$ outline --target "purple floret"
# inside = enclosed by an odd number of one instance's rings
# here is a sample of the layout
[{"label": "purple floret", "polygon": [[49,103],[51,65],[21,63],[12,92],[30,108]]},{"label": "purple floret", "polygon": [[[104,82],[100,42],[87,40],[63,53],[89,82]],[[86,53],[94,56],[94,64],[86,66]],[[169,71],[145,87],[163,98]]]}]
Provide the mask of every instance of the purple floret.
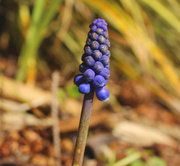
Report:
[{"label": "purple floret", "polygon": [[85,63],[81,63],[79,66],[79,70],[82,74],[83,73],[89,68]]},{"label": "purple floret", "polygon": [[100,44],[106,43],[106,41],[109,41],[102,35],[101,34],[98,38],[98,42],[100,42]]},{"label": "purple floret", "polygon": [[101,44],[99,48],[99,50],[103,53],[101,54],[105,54],[107,52],[108,48],[108,46],[104,44]]},{"label": "purple floret", "polygon": [[101,56],[102,58],[102,53],[98,50],[94,50],[92,54],[93,58],[96,60],[100,60]]},{"label": "purple floret", "polygon": [[97,33],[93,32],[94,33],[89,33],[88,36],[91,40],[97,40],[99,36]]},{"label": "purple floret", "polygon": [[105,86],[106,82],[106,80],[104,79],[105,78],[100,75],[96,75],[93,80],[93,86],[96,88],[101,88]]},{"label": "purple floret", "polygon": [[92,25],[91,28],[91,32],[95,32],[97,28],[97,26],[96,25]]},{"label": "purple floret", "polygon": [[91,44],[92,40],[89,38],[87,38],[86,43],[87,47],[88,46]]},{"label": "purple floret", "polygon": [[90,45],[92,49],[93,50],[97,50],[99,48],[100,44],[96,41],[92,41]]},{"label": "purple floret", "polygon": [[109,37],[108,32],[106,31],[104,31],[102,35],[106,38],[108,39]]},{"label": "purple floret", "polygon": [[78,89],[80,93],[84,94],[88,94],[90,91],[90,84],[88,83],[83,83],[81,84],[80,84]]},{"label": "purple floret", "polygon": [[92,50],[90,46],[85,46],[84,49],[85,53],[89,55],[91,55],[92,54]]},{"label": "purple floret", "polygon": [[104,55],[108,56],[109,58],[110,56],[110,51],[108,49],[107,51]]},{"label": "purple floret", "polygon": [[104,31],[103,30],[102,28],[97,28],[96,31],[97,34],[102,35]]},{"label": "purple floret", "polygon": [[109,92],[106,87],[101,87],[103,88],[99,88],[95,89],[96,94],[97,98],[101,101],[107,101],[109,98],[109,94],[110,96]]},{"label": "purple floret", "polygon": [[74,79],[74,83],[78,86],[82,83],[86,81],[85,80],[83,76],[83,74],[80,74],[76,75]]},{"label": "purple floret", "polygon": [[101,63],[105,66],[109,64],[109,57],[105,55],[103,55],[100,60]]},{"label": "purple floret", "polygon": [[92,69],[88,69],[83,73],[85,74],[83,74],[85,79],[89,82],[90,82],[94,79],[95,75],[95,73]]},{"label": "purple floret", "polygon": [[93,67],[93,70],[96,71],[94,72],[98,74],[99,73],[103,70],[104,67],[102,63],[98,61],[96,62],[95,63]]},{"label": "purple floret", "polygon": [[103,69],[99,74],[102,76],[106,79],[108,79],[110,77],[110,73],[109,69],[105,68],[103,68]]},{"label": "purple floret", "polygon": [[84,57],[84,63],[88,66],[93,66],[95,63],[95,61],[92,56],[88,56]]}]

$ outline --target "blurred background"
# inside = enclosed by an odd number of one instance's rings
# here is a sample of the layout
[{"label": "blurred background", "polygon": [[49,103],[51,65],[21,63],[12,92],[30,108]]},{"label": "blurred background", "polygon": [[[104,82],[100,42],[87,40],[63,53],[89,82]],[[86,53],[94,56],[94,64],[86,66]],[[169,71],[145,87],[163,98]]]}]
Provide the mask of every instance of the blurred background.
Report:
[{"label": "blurred background", "polygon": [[[90,24],[96,18],[104,18],[108,24],[111,56],[110,66],[111,76],[107,86],[110,93],[110,100],[104,103],[94,99],[93,109],[84,161],[84,165],[97,166],[122,166],[126,165],[135,166],[175,166],[180,165],[180,78],[180,11],[180,2],[176,0],[95,0],[30,0],[26,1],[20,0],[0,0],[0,128],[0,165],[45,165],[52,166],[60,164],[67,166],[71,165],[73,153],[83,98],[73,83],[74,76],[79,73],[79,66]],[[55,133],[59,136],[59,149],[61,153],[59,158],[54,158],[55,152],[53,148],[56,144],[53,138],[53,121],[57,121],[59,133]],[[54,120],[52,114],[54,97],[52,101],[53,85],[58,81],[58,87],[54,90],[57,95],[59,104],[57,110],[59,119]],[[57,77],[52,77],[53,73]]]}]

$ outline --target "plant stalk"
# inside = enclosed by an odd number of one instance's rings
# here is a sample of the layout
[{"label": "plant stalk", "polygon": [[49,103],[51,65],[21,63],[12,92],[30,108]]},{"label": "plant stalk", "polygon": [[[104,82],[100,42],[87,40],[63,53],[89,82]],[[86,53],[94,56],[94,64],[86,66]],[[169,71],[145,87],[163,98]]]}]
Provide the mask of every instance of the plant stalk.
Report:
[{"label": "plant stalk", "polygon": [[91,114],[92,107],[94,94],[94,90],[91,86],[91,90],[89,94],[85,94],[82,109],[81,116],[79,126],[78,134],[76,142],[76,144],[75,148],[73,161],[72,166],[82,166],[84,154],[86,142],[89,126]]}]

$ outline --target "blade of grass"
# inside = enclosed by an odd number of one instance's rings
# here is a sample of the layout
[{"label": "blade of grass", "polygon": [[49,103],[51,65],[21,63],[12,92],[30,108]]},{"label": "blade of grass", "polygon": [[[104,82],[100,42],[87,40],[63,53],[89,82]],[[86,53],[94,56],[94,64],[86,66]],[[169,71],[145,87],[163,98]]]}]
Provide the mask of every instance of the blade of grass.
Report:
[{"label": "blade of grass", "polygon": [[141,154],[138,152],[135,153],[130,155],[129,155],[126,157],[120,160],[111,166],[125,166],[130,164],[134,161],[140,158],[141,158]]},{"label": "blade of grass", "polygon": [[41,20],[39,20],[41,24],[41,29],[42,29],[46,28],[55,15],[59,5],[62,1],[63,0],[53,0],[51,3],[49,8],[44,17],[42,14]]},{"label": "blade of grass", "polygon": [[157,0],[153,1],[145,0],[140,0],[144,3],[150,7],[156,12],[168,23],[173,27],[174,27],[175,30],[180,33],[180,22],[176,16],[170,11],[161,3]]},{"label": "blade of grass", "polygon": [[175,0],[167,0],[171,6],[171,7],[175,12],[178,17],[180,17],[179,8],[180,10],[180,4]]},{"label": "blade of grass", "polygon": [[[44,35],[44,32],[51,20],[54,16],[56,12],[56,9],[61,1],[62,0],[54,0],[50,6],[48,11],[46,12],[45,17],[43,17],[45,6],[46,1],[44,0],[39,0],[35,3],[32,17],[32,21],[30,25],[26,39],[24,44],[22,47],[20,55],[18,61],[19,69],[17,74],[16,77],[17,80],[22,81],[25,79],[27,73],[30,68],[36,69],[36,63],[37,51],[40,44],[43,39]],[[36,73],[35,71],[34,75]],[[32,76],[35,77],[35,76],[36,75]]]},{"label": "blade of grass", "polygon": [[131,12],[136,24],[141,27],[146,34],[147,34],[147,30],[145,25],[144,22],[142,14],[142,10],[141,9],[136,1],[126,0],[119,0],[127,10]]},{"label": "blade of grass", "polygon": [[70,24],[72,17],[72,10],[74,2],[74,0],[65,0],[65,6],[62,16],[62,24],[60,29],[57,35],[58,35],[58,37],[62,40],[63,40],[70,25]]},{"label": "blade of grass", "polygon": [[45,0],[39,0],[35,1],[34,7],[32,15],[32,20],[33,24],[39,24],[39,21],[42,17],[43,12],[45,7],[45,5],[47,1]]}]

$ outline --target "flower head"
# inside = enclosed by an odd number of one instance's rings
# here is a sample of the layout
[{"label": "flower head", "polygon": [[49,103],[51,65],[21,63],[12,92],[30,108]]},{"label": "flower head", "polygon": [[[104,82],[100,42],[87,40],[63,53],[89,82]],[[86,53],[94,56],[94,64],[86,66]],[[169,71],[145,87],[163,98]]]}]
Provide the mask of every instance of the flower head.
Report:
[{"label": "flower head", "polygon": [[79,67],[79,71],[83,74],[79,74],[74,78],[74,82],[79,88],[79,92],[83,94],[87,94],[90,92],[90,88],[94,88],[97,98],[101,101],[105,101],[109,99],[109,92],[105,87],[108,81],[109,75],[110,77],[109,64],[110,52],[108,49],[110,46],[107,24],[104,19],[97,18],[99,19],[95,19],[90,25],[90,28],[84,49],[84,53],[81,59],[84,62],[82,62]]}]

